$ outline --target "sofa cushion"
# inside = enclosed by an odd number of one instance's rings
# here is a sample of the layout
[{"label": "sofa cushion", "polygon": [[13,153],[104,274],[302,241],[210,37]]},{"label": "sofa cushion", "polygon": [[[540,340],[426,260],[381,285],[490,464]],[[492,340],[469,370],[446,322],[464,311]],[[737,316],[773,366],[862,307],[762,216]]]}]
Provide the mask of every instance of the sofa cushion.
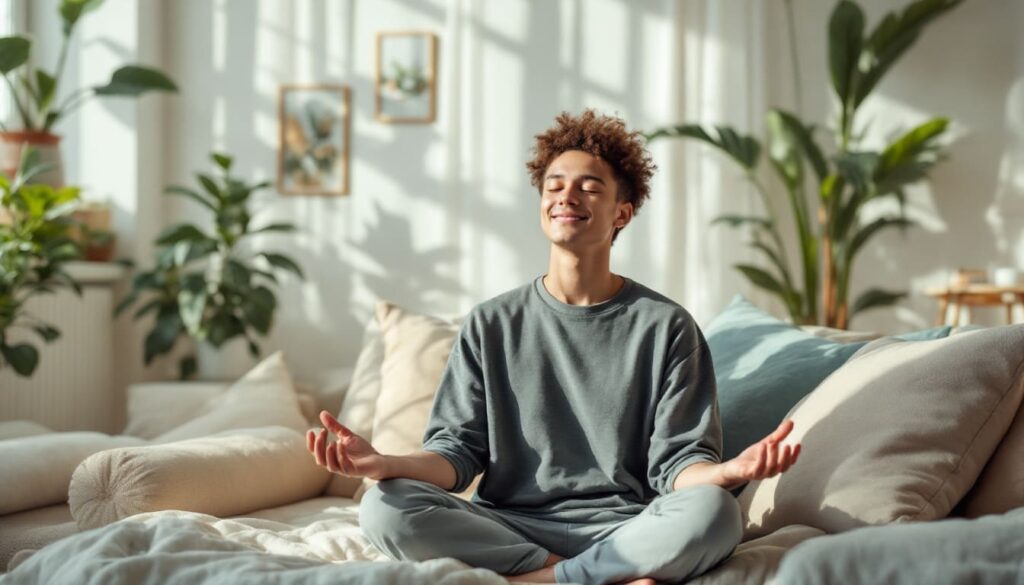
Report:
[{"label": "sofa cushion", "polygon": [[687,582],[690,585],[759,585],[769,582],[775,574],[784,555],[797,545],[809,539],[824,535],[821,530],[805,526],[794,525],[785,527],[768,535],[740,544],[726,560],[702,575]]},{"label": "sofa cushion", "polygon": [[67,501],[68,487],[74,470],[84,459],[97,452],[111,448],[146,444],[145,440],[126,436],[112,436],[95,432],[61,432],[0,441],[0,515],[12,513]]},{"label": "sofa cushion", "polygon": [[75,471],[67,494],[72,515],[82,530],[105,525],[133,514],[170,509],[185,510],[219,516],[233,515],[293,502],[319,495],[329,481],[329,474],[314,463],[306,448],[304,436],[293,429],[282,427],[263,427],[251,429],[236,429],[212,436],[169,443],[107,450],[88,457]]},{"label": "sofa cushion", "polygon": [[711,322],[705,333],[714,364],[723,434],[723,459],[730,459],[774,430],[792,407],[830,374],[848,360],[865,342],[839,343],[807,333],[760,310],[741,295],[737,295],[728,307]]},{"label": "sofa cushion", "polygon": [[842,534],[812,539],[797,546],[783,559],[776,576],[777,582],[789,585],[873,585],[882,583],[987,584],[1019,583],[1024,555],[1024,508],[1004,515],[990,516],[976,520],[951,519],[933,522],[861,528]]},{"label": "sofa cushion", "polygon": [[205,436],[232,429],[280,425],[303,432],[310,426],[301,411],[295,388],[281,352],[277,352],[262,361],[225,391],[215,394],[208,399],[197,415],[187,422],[155,437],[155,442],[169,442]]},{"label": "sofa cushion", "polygon": [[1016,508],[1024,508],[1024,404],[1018,410],[1017,414],[1009,430],[1003,438],[994,454],[985,466],[978,480],[962,504],[963,514],[972,518],[990,514],[1000,514]]},{"label": "sofa cushion", "polygon": [[785,474],[747,485],[738,499],[747,519],[746,537],[760,536],[790,524],[806,524],[833,533],[871,524],[944,518],[969,489],[1006,432],[1024,393],[1024,325],[993,328],[930,341],[903,341],[891,338],[866,350],[840,368],[792,411],[795,428],[787,441],[803,443],[800,460]]},{"label": "sofa cushion", "polygon": [[25,511],[0,517],[0,572],[14,569],[9,564],[19,552],[39,549],[55,541],[78,532],[78,528],[71,515],[67,503],[63,503]]}]

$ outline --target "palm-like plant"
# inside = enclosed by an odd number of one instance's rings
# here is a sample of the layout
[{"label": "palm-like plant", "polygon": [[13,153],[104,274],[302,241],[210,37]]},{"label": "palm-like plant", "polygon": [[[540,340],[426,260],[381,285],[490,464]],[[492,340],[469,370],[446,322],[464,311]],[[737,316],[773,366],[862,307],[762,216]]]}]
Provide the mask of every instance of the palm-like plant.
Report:
[{"label": "palm-like plant", "polygon": [[65,263],[80,257],[81,251],[68,234],[72,224],[71,214],[80,194],[76,187],[55,188],[45,184],[27,184],[28,180],[45,170],[45,165],[36,165],[36,151],[25,148],[17,174],[12,182],[0,174],[0,204],[8,217],[8,222],[0,223],[0,368],[8,364],[19,376],[31,376],[39,364],[39,351],[30,342],[14,342],[9,335],[17,328],[32,331],[48,344],[60,336],[60,330],[28,312],[25,305],[31,297],[52,292],[61,287],[70,287],[81,296],[81,287],[64,269]]},{"label": "palm-like plant", "polygon": [[[646,135],[649,141],[664,137],[696,138],[722,151],[741,168],[764,202],[766,216],[721,216],[712,222],[753,228],[751,246],[766,256],[768,268],[745,264],[734,266],[753,284],[780,298],[795,323],[819,323],[845,329],[853,315],[868,309],[891,305],[907,294],[875,288],[864,291],[850,307],[848,298],[854,258],[868,240],[887,227],[905,228],[913,224],[903,213],[906,186],[924,179],[942,155],[939,140],[947,128],[948,120],[938,116],[903,133],[879,152],[859,147],[854,131],[858,108],[896,61],[915,43],[925,26],[963,0],[915,0],[901,12],[889,12],[867,36],[863,10],[851,0],[841,0],[833,10],[829,24],[829,59],[832,87],[839,106],[834,152],[830,155],[817,143],[815,127],[800,120],[794,113],[772,108],[766,116],[767,138],[765,148],[754,136],[744,135],[725,125],[709,130],[693,123],[660,128]],[[764,153],[785,188],[796,231],[802,272],[800,280],[791,272],[776,213],[756,170]],[[861,224],[861,211],[869,201],[892,197],[900,202],[900,213]],[[813,185],[809,199],[807,184]]]},{"label": "palm-like plant", "polygon": [[[269,186],[269,181],[250,185],[229,175],[233,158],[214,152],[212,159],[221,172],[220,182],[201,172],[196,175],[202,187],[201,191],[179,186],[170,186],[165,193],[190,198],[213,215],[213,230],[205,229],[189,223],[176,224],[165,229],[156,240],[158,247],[154,267],[134,275],[131,293],[116,307],[117,314],[145,297],[145,301],[135,312],[136,319],[155,312],[154,326],[145,339],[144,360],[147,365],[158,356],[171,352],[180,338],[188,337],[218,348],[231,339],[243,336],[247,341],[250,354],[256,358],[261,352],[255,337],[267,335],[272,327],[277,301],[272,288],[278,281],[277,271],[284,270],[302,278],[304,273],[294,260],[283,254],[264,251],[252,252],[245,243],[252,235],[270,232],[293,232],[295,227],[287,223],[272,223],[255,229],[250,226],[249,200],[252,193]],[[197,368],[195,354],[189,353],[178,362],[181,379],[189,378]]]}]

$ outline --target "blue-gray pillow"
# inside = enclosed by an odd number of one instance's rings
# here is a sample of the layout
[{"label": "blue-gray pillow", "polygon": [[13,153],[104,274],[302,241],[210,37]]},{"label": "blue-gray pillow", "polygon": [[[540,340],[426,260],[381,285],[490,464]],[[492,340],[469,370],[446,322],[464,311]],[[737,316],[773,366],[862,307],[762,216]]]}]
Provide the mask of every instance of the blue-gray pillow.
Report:
[{"label": "blue-gray pillow", "polygon": [[811,335],[762,311],[741,295],[737,295],[726,309],[713,320],[704,332],[714,364],[723,434],[723,461],[732,458],[774,430],[782,421],[789,410],[822,381],[847,361],[866,342],[838,343]]},{"label": "blue-gray pillow", "polygon": [[[774,430],[792,407],[868,342],[840,343],[814,336],[761,310],[741,295],[736,295],[728,307],[710,323],[705,333],[714,364],[723,431],[723,460],[730,459]],[[897,335],[901,340],[920,341],[947,337],[951,330],[949,325]]]}]

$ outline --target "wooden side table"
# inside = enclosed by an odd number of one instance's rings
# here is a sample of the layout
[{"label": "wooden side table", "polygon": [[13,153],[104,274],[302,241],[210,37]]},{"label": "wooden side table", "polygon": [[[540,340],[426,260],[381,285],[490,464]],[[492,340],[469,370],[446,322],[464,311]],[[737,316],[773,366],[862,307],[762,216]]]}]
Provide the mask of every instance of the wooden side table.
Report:
[{"label": "wooden side table", "polygon": [[967,284],[960,286],[955,286],[929,289],[924,292],[928,295],[937,298],[939,302],[939,310],[937,320],[937,325],[943,325],[947,323],[948,310],[952,307],[953,313],[952,325],[956,326],[960,324],[961,311],[962,307],[987,306],[1004,306],[1006,310],[1007,324],[1013,324],[1013,308],[1016,303],[1024,307],[1024,285],[1004,286],[998,286],[990,284]]}]

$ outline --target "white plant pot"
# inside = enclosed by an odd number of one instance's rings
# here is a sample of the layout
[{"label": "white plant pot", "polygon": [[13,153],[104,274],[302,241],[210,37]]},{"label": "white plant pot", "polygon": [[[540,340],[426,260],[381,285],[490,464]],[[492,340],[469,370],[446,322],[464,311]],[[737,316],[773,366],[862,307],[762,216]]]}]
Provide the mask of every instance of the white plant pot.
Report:
[{"label": "white plant pot", "polygon": [[249,353],[245,337],[237,337],[217,348],[206,342],[197,343],[197,376],[199,380],[218,381],[235,381],[246,373],[255,365],[256,361]]}]

